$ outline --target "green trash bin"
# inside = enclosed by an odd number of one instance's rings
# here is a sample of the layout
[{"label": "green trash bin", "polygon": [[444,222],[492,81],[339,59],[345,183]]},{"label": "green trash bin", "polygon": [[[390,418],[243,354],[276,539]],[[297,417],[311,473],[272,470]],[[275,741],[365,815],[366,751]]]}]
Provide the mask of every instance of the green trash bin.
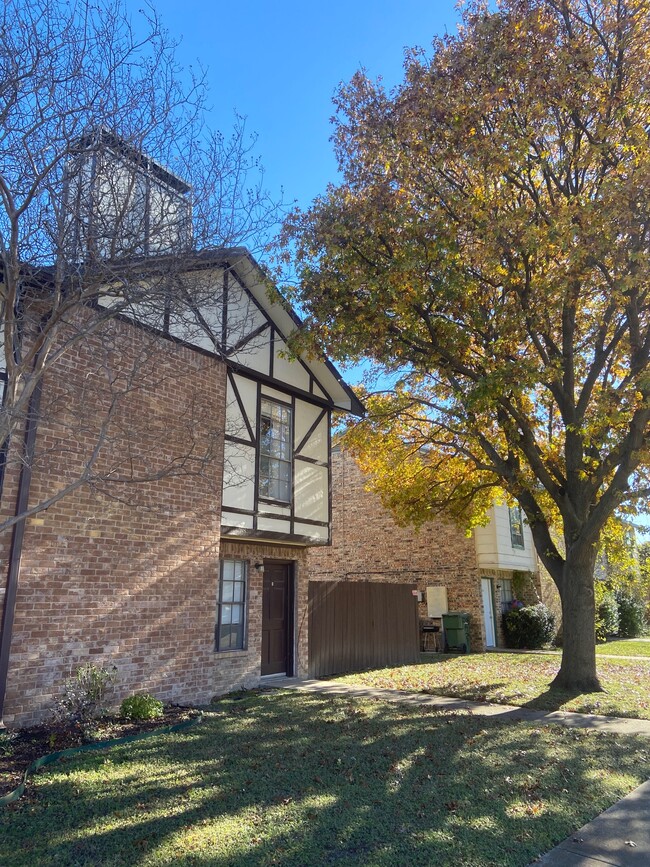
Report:
[{"label": "green trash bin", "polygon": [[453,651],[462,653],[466,653],[470,652],[470,642],[469,625],[470,615],[466,612],[450,612],[442,616],[445,640],[445,652]]}]

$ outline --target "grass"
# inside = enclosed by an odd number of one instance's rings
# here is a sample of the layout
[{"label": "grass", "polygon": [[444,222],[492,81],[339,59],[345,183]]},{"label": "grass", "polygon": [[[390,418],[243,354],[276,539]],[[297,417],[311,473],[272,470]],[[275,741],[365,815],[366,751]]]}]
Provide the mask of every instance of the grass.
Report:
[{"label": "grass", "polygon": [[0,812],[0,864],[9,867],[155,865],[252,867],[259,865],[426,865],[477,867],[523,867],[647,778],[650,771],[650,751],[646,740],[555,727],[539,727],[388,703],[310,694],[271,692],[224,698],[195,729],[61,762],[36,776],[30,798]]},{"label": "grass", "polygon": [[637,640],[615,639],[596,645],[596,655],[614,655],[644,657],[650,658],[650,639]]},{"label": "grass", "polygon": [[429,655],[426,663],[359,673],[338,678],[344,682],[429,693],[479,701],[486,701],[549,710],[559,710],[650,719],[650,660],[600,659],[597,665],[601,682],[606,691],[601,693],[574,694],[548,688],[561,663],[557,654],[540,655],[485,653],[466,656]]}]

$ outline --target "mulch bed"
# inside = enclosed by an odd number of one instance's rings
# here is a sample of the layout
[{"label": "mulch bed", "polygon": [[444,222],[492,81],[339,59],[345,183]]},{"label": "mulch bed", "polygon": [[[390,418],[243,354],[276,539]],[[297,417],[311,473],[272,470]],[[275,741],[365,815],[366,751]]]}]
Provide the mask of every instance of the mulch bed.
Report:
[{"label": "mulch bed", "polygon": [[151,720],[136,722],[115,717],[103,717],[92,722],[92,737],[85,737],[81,728],[54,723],[24,729],[0,731],[0,797],[14,790],[22,780],[24,772],[31,763],[43,755],[92,742],[108,741],[178,724],[196,716],[196,712],[193,708],[171,705],[164,708],[163,715]]}]

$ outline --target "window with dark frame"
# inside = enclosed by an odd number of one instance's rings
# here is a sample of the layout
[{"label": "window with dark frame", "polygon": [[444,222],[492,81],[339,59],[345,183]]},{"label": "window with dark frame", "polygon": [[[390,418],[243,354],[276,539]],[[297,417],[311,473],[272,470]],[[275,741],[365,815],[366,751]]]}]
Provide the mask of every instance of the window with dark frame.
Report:
[{"label": "window with dark frame", "polygon": [[511,536],[511,544],[513,548],[524,549],[524,542],[523,519],[521,508],[518,506],[509,507],[510,534]]},{"label": "window with dark frame", "polygon": [[220,562],[220,574],[219,595],[217,605],[217,620],[215,630],[215,647],[216,651],[237,650],[245,649],[245,626],[247,566],[246,561],[225,559]]},{"label": "window with dark frame", "polygon": [[513,591],[512,579],[501,579],[501,608],[504,612],[509,609],[510,603],[514,600]]},{"label": "window with dark frame", "polygon": [[259,498],[287,503],[291,502],[291,428],[291,409],[283,404],[264,398],[262,398],[260,413]]}]

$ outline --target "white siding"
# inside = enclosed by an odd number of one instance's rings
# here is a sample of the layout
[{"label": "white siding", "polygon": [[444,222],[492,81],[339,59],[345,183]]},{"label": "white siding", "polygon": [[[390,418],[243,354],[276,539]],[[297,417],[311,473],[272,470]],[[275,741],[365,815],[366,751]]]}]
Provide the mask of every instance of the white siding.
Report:
[{"label": "white siding", "polygon": [[223,511],[222,513],[221,522],[222,526],[233,527],[243,529],[253,529],[253,515],[244,515]]},{"label": "white siding", "polygon": [[477,557],[477,563],[479,567],[487,568],[494,566],[497,559],[496,525],[494,519],[494,510],[492,507],[489,511],[490,520],[487,526],[476,527],[473,532],[475,541]]},{"label": "white siding", "polygon": [[323,462],[327,464],[328,458],[328,418],[326,414],[321,420],[301,450],[299,455]]},{"label": "white siding", "polygon": [[[227,342],[229,348],[234,347],[260,327],[268,323],[268,319],[249,295],[233,277],[229,283],[227,298]],[[270,338],[270,332],[268,328],[265,333],[265,342],[268,346]]]},{"label": "white siding", "polygon": [[256,384],[242,377],[234,377],[235,386],[244,409],[243,414],[229,378],[227,385],[225,434],[229,436],[250,441],[249,425],[251,430],[255,435],[256,427],[255,413],[256,409]]},{"label": "white siding", "polygon": [[537,561],[531,533],[528,526],[524,521],[524,549],[513,548],[511,540],[509,515],[508,506],[504,504],[495,504],[490,511],[490,524],[486,527],[476,528],[474,532],[477,556],[477,564],[480,569],[497,569],[527,571],[537,572]]},{"label": "white siding", "polygon": [[223,296],[223,268],[213,268],[209,270],[194,272],[180,276],[181,288],[189,294],[199,314],[187,304],[179,304],[170,313],[169,330],[170,334],[193,345],[213,352],[220,350],[222,338]]},{"label": "white siding", "polygon": [[294,387],[299,388],[305,391],[309,391],[310,375],[300,362],[287,356],[288,350],[287,346],[277,335],[274,342],[274,378],[284,382],[291,383]]},{"label": "white siding", "polygon": [[298,535],[306,536],[312,540],[318,542],[327,541],[329,537],[328,528],[295,522],[294,525],[294,532]]},{"label": "white siding", "polygon": [[266,328],[263,332],[252,338],[239,350],[231,354],[230,357],[235,363],[239,364],[243,367],[268,375],[270,370],[270,329]]},{"label": "white siding", "polygon": [[268,386],[264,384],[261,387],[261,391],[263,395],[269,397],[274,400],[278,400],[286,404],[291,404],[291,397],[285,393],[277,390]]},{"label": "white siding", "polygon": [[302,400],[296,400],[295,419],[294,426],[295,430],[294,447],[296,449],[318,417],[322,411],[322,408],[316,405],[308,403]]},{"label": "white siding", "polygon": [[294,483],[295,499],[295,515],[297,520],[306,519],[327,522],[329,513],[328,492],[328,468],[296,460],[295,465],[295,479]]},{"label": "white siding", "polygon": [[291,529],[291,522],[280,518],[258,517],[257,524],[259,530],[273,532],[286,533],[290,533]]},{"label": "white siding", "polygon": [[254,507],[255,450],[253,446],[248,446],[226,442],[224,448],[223,508],[233,507],[252,511]]},{"label": "white siding", "polygon": [[316,382],[314,382],[313,387],[313,393],[317,396],[322,398],[326,400],[330,400],[329,399],[328,395],[320,388]]},{"label": "white siding", "polygon": [[[254,530],[262,536],[278,533],[304,536],[318,543],[329,540],[329,500],[328,429],[329,413],[323,414],[323,408],[302,399],[293,399],[293,450],[303,441],[319,417],[323,415],[301,449],[302,456],[295,454],[292,464],[292,504],[265,502],[255,503],[257,462],[256,445],[226,440],[225,451],[223,504],[224,516],[221,523],[225,526]],[[256,439],[258,435],[258,388],[261,395],[288,404],[292,403],[291,396],[278,389],[257,383],[240,374],[230,374],[228,381],[226,416],[226,434],[241,440],[250,439],[246,419]],[[229,513],[229,509],[245,510],[257,514],[257,520],[253,521],[253,515],[245,516]],[[323,522],[322,527],[307,522]],[[235,392],[235,388],[240,398],[238,402]]]}]

